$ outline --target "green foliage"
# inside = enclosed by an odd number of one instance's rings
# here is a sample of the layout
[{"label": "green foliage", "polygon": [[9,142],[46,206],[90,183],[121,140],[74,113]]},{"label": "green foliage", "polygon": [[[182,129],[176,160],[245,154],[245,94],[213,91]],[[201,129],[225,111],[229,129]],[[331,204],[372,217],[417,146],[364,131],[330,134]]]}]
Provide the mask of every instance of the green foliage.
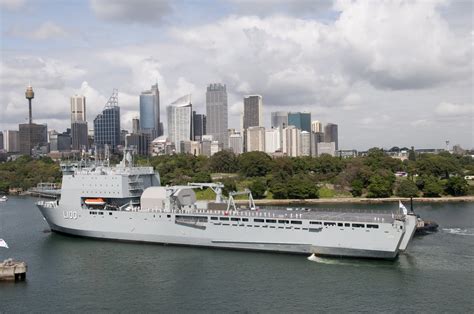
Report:
[{"label": "green foliage", "polygon": [[448,178],[452,174],[462,174],[462,169],[461,164],[456,156],[451,155],[449,154],[440,154],[436,155],[432,154],[424,154],[419,157],[416,162],[416,167],[419,174],[424,175],[429,175],[437,177]]},{"label": "green foliage", "polygon": [[367,197],[372,198],[383,198],[390,197],[392,194],[392,188],[393,182],[389,177],[385,177],[381,175],[377,174],[370,179],[370,183],[368,187],[368,192]]},{"label": "green foliage", "polygon": [[264,198],[267,187],[265,178],[256,178],[252,180],[249,186],[250,191],[251,189],[252,195],[255,199],[259,199]]},{"label": "green foliage", "polygon": [[309,177],[299,176],[295,176],[289,180],[287,186],[287,191],[288,198],[293,199],[308,199],[319,198],[318,187]]},{"label": "green foliage", "polygon": [[33,159],[28,156],[21,156],[14,161],[6,162],[0,164],[0,191],[5,194],[9,188],[20,188],[26,190],[37,185],[38,183],[43,182],[59,183],[62,176],[59,165],[50,158],[48,157],[44,157],[37,159]]},{"label": "green foliage", "polygon": [[273,161],[269,155],[263,152],[253,151],[255,152],[250,152],[242,154],[238,157],[238,162],[239,170],[243,176],[248,177],[262,177],[267,175],[271,170],[273,165]]},{"label": "green foliage", "polygon": [[273,184],[270,189],[271,193],[273,194],[273,198],[276,199],[287,199],[288,197],[288,191],[287,186],[286,184],[282,182],[278,182],[278,183]]},{"label": "green foliage", "polygon": [[237,159],[236,155],[231,151],[227,150],[223,150],[216,153],[208,159],[209,168],[212,172],[225,173],[233,173],[238,170]]},{"label": "green foliage", "polygon": [[335,191],[332,189],[325,187],[321,187],[319,190],[319,197],[322,198],[333,198],[335,195]]},{"label": "green foliage", "polygon": [[440,180],[437,178],[433,176],[426,176],[422,178],[423,183],[423,187],[422,192],[423,190],[423,195],[429,197],[440,197],[443,191],[443,187]]},{"label": "green foliage", "polygon": [[192,177],[192,181],[194,182],[201,183],[205,183],[212,182],[212,180],[210,174],[210,173],[202,171],[197,173]]},{"label": "green foliage", "polygon": [[409,152],[408,159],[410,161],[416,161],[416,154],[414,150],[414,147],[412,147]]},{"label": "green foliage", "polygon": [[237,191],[237,189],[236,180],[232,178],[227,178],[220,181],[224,185],[223,192],[224,196],[228,197],[229,196],[229,192]]},{"label": "green foliage", "polygon": [[462,177],[458,176],[451,176],[447,181],[445,189],[446,193],[447,193],[453,196],[460,196],[467,195],[469,188],[468,182]]},{"label": "green foliage", "polygon": [[396,190],[396,195],[402,197],[417,197],[419,192],[417,185],[411,180],[409,179],[403,179],[399,184]]},{"label": "green foliage", "polygon": [[352,181],[351,188],[351,194],[355,197],[359,197],[362,195],[364,186],[363,182],[359,179],[356,179]]}]

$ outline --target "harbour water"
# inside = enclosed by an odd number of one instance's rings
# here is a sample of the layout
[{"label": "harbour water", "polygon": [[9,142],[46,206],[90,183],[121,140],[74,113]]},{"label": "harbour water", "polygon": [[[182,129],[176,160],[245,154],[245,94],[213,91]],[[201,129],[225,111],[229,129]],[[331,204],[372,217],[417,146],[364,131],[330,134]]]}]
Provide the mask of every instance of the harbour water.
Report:
[{"label": "harbour water", "polygon": [[[437,222],[441,225],[438,233],[415,238],[407,252],[394,261],[320,258],[313,262],[300,255],[263,253],[103,241],[72,237],[52,233],[34,205],[36,199],[28,197],[10,197],[8,202],[0,204],[0,237],[6,240],[11,249],[0,248],[0,260],[12,257],[26,261],[28,265],[27,281],[18,283],[0,282],[0,312],[178,312],[362,312],[474,312],[474,203],[461,203],[420,204],[414,209],[423,217]],[[387,209],[398,204],[379,204],[375,205],[322,205],[317,207],[361,207],[375,209]]]}]

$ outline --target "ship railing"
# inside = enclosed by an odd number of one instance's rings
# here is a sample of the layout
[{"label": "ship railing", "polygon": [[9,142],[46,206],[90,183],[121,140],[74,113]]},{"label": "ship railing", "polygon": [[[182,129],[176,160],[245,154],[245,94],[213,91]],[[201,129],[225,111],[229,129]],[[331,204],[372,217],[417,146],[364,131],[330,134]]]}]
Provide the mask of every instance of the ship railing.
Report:
[{"label": "ship railing", "polygon": [[395,217],[394,215],[382,215],[372,217],[353,215],[348,216],[346,215],[335,215],[329,214],[317,215],[305,213],[283,212],[262,212],[250,210],[239,210],[235,211],[200,209],[195,208],[183,209],[148,209],[137,207],[133,207],[128,211],[134,211],[150,213],[187,214],[195,215],[198,214],[208,215],[242,217],[253,217],[275,219],[298,219],[322,221],[335,221],[344,222],[342,221],[373,223],[391,223]]},{"label": "ship railing", "polygon": [[42,200],[40,201],[39,201],[35,204],[48,208],[54,208],[58,207],[58,202],[56,201],[46,201]]}]

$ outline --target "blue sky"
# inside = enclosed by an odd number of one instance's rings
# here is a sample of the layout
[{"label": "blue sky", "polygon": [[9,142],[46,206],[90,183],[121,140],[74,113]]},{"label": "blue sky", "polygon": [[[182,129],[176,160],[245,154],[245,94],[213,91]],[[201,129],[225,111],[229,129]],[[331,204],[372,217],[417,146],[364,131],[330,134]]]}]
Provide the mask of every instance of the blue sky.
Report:
[{"label": "blue sky", "polygon": [[363,149],[375,146],[387,148],[391,145],[425,147],[443,147],[446,139],[467,148],[473,148],[473,3],[469,1],[345,1],[285,1],[281,0],[253,1],[158,1],[94,0],[88,1],[0,0],[0,30],[2,34],[0,45],[0,129],[13,129],[28,116],[23,91],[30,80],[36,92],[33,112],[36,122],[47,123],[50,129],[64,130],[69,124],[69,96],[78,93],[86,95],[89,122],[101,110],[113,88],[118,88],[123,127],[130,128],[132,118],[138,115],[138,95],[157,80],[160,85],[162,121],[166,121],[165,110],[167,105],[184,94],[193,93],[193,103],[198,111],[204,112],[205,87],[208,83],[219,82],[227,84],[229,96],[229,125],[239,129],[243,95],[257,93],[263,96],[265,118],[268,125],[271,110],[310,111],[314,120],[338,123],[341,147]]}]

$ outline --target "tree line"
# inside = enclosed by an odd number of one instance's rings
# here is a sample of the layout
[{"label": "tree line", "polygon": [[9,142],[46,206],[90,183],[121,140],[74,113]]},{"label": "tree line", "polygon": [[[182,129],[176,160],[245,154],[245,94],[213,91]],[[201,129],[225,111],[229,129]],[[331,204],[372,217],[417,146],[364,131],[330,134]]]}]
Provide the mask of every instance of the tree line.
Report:
[{"label": "tree line", "polygon": [[[458,196],[474,194],[474,189],[463,177],[467,175],[474,175],[474,161],[472,157],[452,154],[445,152],[438,154],[417,154],[410,152],[409,159],[402,161],[389,156],[381,149],[371,148],[365,157],[342,158],[325,155],[318,157],[286,157],[272,158],[264,152],[249,152],[237,156],[229,151],[221,151],[208,158],[204,156],[195,156],[188,154],[167,155],[146,158],[138,157],[137,165],[150,165],[159,171],[163,185],[177,185],[192,182],[221,182],[225,184],[224,192],[250,187],[255,198],[292,199],[305,199],[332,196],[382,198],[394,195],[402,197],[416,197],[420,196],[437,197],[447,195]],[[5,193],[10,188],[20,188],[27,189],[41,182],[60,182],[61,176],[59,164],[46,157],[38,159],[23,156],[13,161],[0,163],[0,192]],[[396,172],[406,172],[406,177],[395,177]]]}]

